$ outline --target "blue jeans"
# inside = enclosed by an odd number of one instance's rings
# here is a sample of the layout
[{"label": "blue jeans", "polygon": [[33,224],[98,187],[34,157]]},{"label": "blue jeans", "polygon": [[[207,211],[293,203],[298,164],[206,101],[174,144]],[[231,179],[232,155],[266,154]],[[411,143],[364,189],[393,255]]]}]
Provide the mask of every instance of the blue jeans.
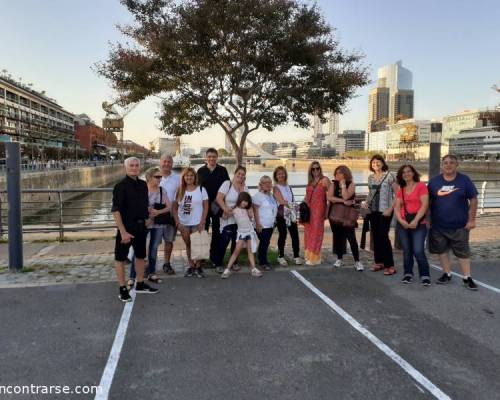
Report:
[{"label": "blue jeans", "polygon": [[[148,252],[148,265],[146,271],[146,275],[156,274],[157,251],[159,246],[161,243],[163,235],[163,228],[153,228],[147,230],[150,237]],[[135,254],[131,260],[130,273],[129,277],[132,279],[136,279],[135,262]]]},{"label": "blue jeans", "polygon": [[269,265],[267,257],[268,247],[269,249],[270,240],[272,236],[274,228],[265,228],[259,233],[257,233],[259,239],[258,252],[258,260],[260,266]]},{"label": "blue jeans", "polygon": [[413,276],[414,257],[417,261],[420,279],[429,278],[430,274],[430,267],[425,252],[424,245],[427,233],[427,227],[425,224],[421,224],[415,229],[404,229],[399,223],[397,230],[404,255],[404,276]]}]

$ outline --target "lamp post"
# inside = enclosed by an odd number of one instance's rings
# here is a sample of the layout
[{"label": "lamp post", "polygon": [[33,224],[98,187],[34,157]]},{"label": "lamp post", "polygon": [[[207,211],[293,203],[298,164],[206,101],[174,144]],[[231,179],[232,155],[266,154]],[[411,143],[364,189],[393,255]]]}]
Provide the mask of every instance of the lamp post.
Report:
[{"label": "lamp post", "polygon": [[430,179],[440,173],[441,157],[442,126],[442,123],[431,123],[430,141],[429,160],[429,170],[428,175]]}]

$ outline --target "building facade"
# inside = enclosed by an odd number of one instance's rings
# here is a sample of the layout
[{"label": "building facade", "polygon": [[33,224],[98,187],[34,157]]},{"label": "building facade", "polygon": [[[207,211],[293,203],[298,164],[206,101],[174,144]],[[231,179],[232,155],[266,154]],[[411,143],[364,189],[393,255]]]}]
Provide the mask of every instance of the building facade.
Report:
[{"label": "building facade", "polygon": [[103,156],[116,151],[117,144],[118,140],[114,134],[104,131],[104,129],[98,126],[85,114],[81,114],[76,116],[75,117],[75,137],[78,141],[81,148],[92,154]]},{"label": "building facade", "polygon": [[500,158],[500,126],[486,126],[477,128],[465,129],[463,130],[449,140],[449,152],[463,158]]},{"label": "building facade", "polygon": [[0,135],[8,136],[13,140],[18,141],[23,144],[43,149],[47,148],[68,149],[79,149],[79,144],[75,137],[74,115],[64,109],[54,100],[49,98],[43,93],[36,92],[29,87],[4,76],[0,76]]},{"label": "building facade", "polygon": [[363,130],[344,130],[342,134],[336,135],[334,146],[337,155],[342,155],[347,152],[350,151],[364,150],[365,146],[365,138],[366,132]]},{"label": "building facade", "polygon": [[414,93],[412,89],[412,75],[411,71],[403,67],[401,60],[393,64],[387,65],[378,69],[378,74],[377,87],[370,91],[369,100],[369,113],[368,131],[370,132],[386,130],[388,125],[394,124],[401,120],[413,118],[414,114]]}]

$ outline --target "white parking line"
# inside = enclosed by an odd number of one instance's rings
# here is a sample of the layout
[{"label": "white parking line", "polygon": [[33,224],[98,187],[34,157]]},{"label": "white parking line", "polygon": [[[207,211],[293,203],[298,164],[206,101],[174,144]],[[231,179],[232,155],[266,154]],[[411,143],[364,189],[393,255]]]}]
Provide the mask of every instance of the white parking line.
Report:
[{"label": "white parking line", "polygon": [[95,397],[95,400],[107,400],[119,359],[125,338],[128,326],[135,300],[136,295],[135,291],[131,291],[130,294],[132,301],[125,304],[115,337],[108,360],[101,379],[98,392]]},{"label": "white parking line", "polygon": [[[492,291],[500,294],[500,289],[490,285],[477,280],[474,277],[474,282],[479,286],[483,287]],[[434,264],[430,264],[432,268],[437,269],[435,270],[443,271],[443,269],[441,267]],[[452,271],[451,274],[458,277],[463,278],[464,276],[455,272]]]},{"label": "white parking line", "polygon": [[333,310],[338,314],[354,328],[363,335],[398,365],[422,386],[428,390],[434,397],[440,400],[451,400],[451,398],[443,392],[423,375],[384,343],[363,326],[349,314],[302,276],[299,272],[292,270],[291,272],[295,277],[315,294]]}]

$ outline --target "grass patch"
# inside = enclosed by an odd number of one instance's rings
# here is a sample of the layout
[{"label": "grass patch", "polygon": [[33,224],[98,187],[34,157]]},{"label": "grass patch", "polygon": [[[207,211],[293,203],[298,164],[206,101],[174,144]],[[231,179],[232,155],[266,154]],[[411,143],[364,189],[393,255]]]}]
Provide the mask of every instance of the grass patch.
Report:
[{"label": "grass patch", "polygon": [[[268,248],[267,258],[268,257],[269,265],[274,266],[278,265],[278,254],[277,250],[269,249]],[[243,249],[240,253],[238,258],[237,263],[241,265],[249,265],[248,256],[246,249]],[[228,265],[227,264],[231,255],[230,249],[227,249],[225,254],[224,261],[224,265]],[[257,256],[258,255],[254,254],[256,260],[256,264],[258,264]]]},{"label": "grass patch", "polygon": [[23,273],[27,273],[36,271],[35,270],[35,268],[31,267],[24,267],[21,271]]}]

